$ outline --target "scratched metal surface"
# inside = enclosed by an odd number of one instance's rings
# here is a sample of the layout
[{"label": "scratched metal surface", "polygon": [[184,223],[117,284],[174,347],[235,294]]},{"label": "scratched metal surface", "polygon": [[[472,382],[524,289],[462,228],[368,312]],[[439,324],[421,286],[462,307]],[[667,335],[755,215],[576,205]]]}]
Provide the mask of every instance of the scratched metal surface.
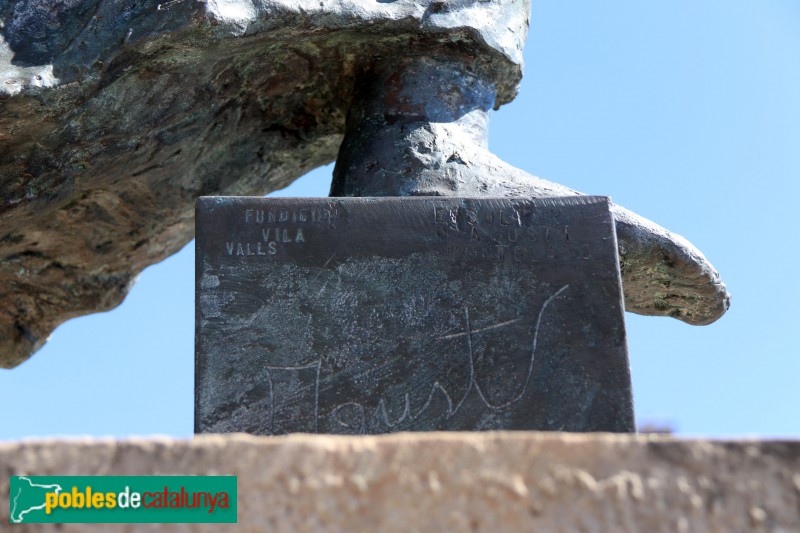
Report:
[{"label": "scratched metal surface", "polygon": [[367,198],[273,199],[238,197],[206,197],[197,201],[196,388],[195,429],[197,433],[242,431],[260,435],[299,432],[352,434],[400,431],[518,429],[633,432],[634,423],[615,232],[607,198],[577,197],[559,199]]}]

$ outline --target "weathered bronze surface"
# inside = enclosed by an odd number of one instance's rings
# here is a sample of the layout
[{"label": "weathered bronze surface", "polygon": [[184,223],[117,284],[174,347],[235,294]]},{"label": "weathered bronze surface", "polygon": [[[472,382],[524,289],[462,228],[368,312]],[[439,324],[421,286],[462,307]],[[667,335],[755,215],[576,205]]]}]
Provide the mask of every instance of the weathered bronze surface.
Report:
[{"label": "weathered bronze surface", "polygon": [[579,197],[556,199],[368,198],[281,199],[210,197],[197,201],[197,240],[196,433],[245,431],[256,434],[280,434],[292,432],[373,433],[408,430],[531,429],[581,431],[634,431],[634,425],[614,225],[607,198]]},{"label": "weathered bronze surface", "polygon": [[[112,308],[121,303],[140,271],[181,249],[192,237],[194,202],[199,195],[261,195],[283,188],[307,171],[336,159],[331,196],[556,197],[578,195],[576,191],[509,165],[488,150],[488,112],[514,99],[522,73],[522,55],[530,13],[528,0],[417,0],[365,2],[360,0],[164,1],[73,0],[0,2],[0,368],[15,367],[40,348],[58,325],[71,318]],[[730,298],[719,274],[701,252],[680,236],[620,206],[614,206],[626,310],[640,314],[673,317],[691,324],[710,324],[725,313]]]}]

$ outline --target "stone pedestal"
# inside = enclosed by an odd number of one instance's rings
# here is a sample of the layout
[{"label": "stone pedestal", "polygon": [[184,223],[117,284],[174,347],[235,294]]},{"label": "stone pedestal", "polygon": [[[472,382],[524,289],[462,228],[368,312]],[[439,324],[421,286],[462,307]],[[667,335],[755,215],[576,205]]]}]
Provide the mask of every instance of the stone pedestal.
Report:
[{"label": "stone pedestal", "polygon": [[[689,441],[658,437],[517,432],[483,433],[422,433],[359,437],[295,435],[284,437],[256,437],[241,435],[200,436],[186,442],[167,439],[44,441],[0,444],[0,524],[16,532],[105,533],[150,531],[323,532],[404,532],[465,531],[488,532],[550,531],[745,532],[794,532],[800,528],[800,442]],[[8,526],[9,475],[166,475],[209,474],[238,476],[239,525],[129,525],[85,524]]]}]

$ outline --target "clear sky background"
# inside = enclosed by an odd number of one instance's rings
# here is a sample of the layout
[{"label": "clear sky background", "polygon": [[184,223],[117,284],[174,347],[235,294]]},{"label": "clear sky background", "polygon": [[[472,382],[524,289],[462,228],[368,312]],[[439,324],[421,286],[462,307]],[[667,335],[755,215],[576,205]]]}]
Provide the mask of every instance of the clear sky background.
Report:
[{"label": "clear sky background", "polygon": [[[800,3],[795,0],[620,0],[612,2],[553,0],[533,0],[525,75],[518,98],[492,115],[490,142],[493,152],[523,170],[588,193],[611,196],[614,201],[688,238],[712,261],[733,293],[732,309],[718,323],[704,327],[689,326],[673,319],[626,315],[638,421],[669,424],[683,436],[723,436],[800,437],[800,348],[798,342],[800,291],[797,273],[800,262],[800,185]],[[144,271],[125,302],[115,310],[70,321],[58,328],[44,348],[15,370],[0,370],[0,439],[58,435],[126,436],[160,434],[187,437],[193,433],[194,249],[192,243],[180,253]],[[332,166],[310,173],[279,194],[287,196],[326,196]]]}]

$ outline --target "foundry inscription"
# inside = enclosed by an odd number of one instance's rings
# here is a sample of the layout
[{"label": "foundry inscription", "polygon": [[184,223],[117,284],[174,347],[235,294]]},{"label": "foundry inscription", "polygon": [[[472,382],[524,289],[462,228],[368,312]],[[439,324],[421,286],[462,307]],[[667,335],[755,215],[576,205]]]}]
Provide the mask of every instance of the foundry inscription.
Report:
[{"label": "foundry inscription", "polygon": [[[336,219],[338,215],[335,209],[325,208],[255,208],[241,208],[241,217],[244,223],[241,231],[237,231],[224,242],[225,250],[228,256],[233,257],[271,256],[277,254],[280,246],[305,243],[309,231],[309,227],[317,225],[323,228],[334,229]],[[258,232],[249,231],[251,225],[256,225],[261,228]]]},{"label": "foundry inscription", "polygon": [[411,430],[549,429],[581,431],[632,431],[633,419],[615,237],[607,199],[587,197],[559,200],[426,198],[278,199],[209,197],[197,202],[197,287],[196,431],[280,434],[295,432],[358,434]]}]

